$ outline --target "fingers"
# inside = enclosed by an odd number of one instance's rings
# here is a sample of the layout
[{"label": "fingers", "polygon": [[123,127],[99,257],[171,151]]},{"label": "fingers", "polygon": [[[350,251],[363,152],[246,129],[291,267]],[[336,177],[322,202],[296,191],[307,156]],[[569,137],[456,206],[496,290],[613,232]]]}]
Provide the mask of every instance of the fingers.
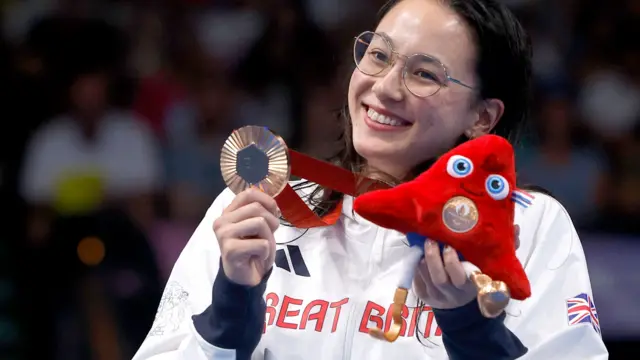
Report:
[{"label": "fingers", "polygon": [[450,283],[456,287],[462,289],[467,285],[468,279],[464,269],[459,259],[457,252],[452,248],[447,245],[441,257],[438,244],[432,240],[425,243],[425,262],[428,275],[422,271],[418,271],[423,278],[429,277],[432,283],[439,287],[444,286]]},{"label": "fingers", "polygon": [[237,195],[228,207],[224,210],[223,214],[227,213],[232,212],[245,205],[256,202],[261,204],[266,210],[273,214],[279,214],[279,210],[276,202],[273,198],[266,194],[256,189],[251,189],[251,188],[244,191]]},{"label": "fingers", "polygon": [[435,241],[429,240],[425,242],[425,262],[430,275],[430,277],[434,284],[438,286],[444,285],[449,282],[449,278],[445,270],[443,262],[441,257],[439,247]]},{"label": "fingers", "polygon": [[224,271],[229,278],[236,283],[254,285],[260,282],[267,270],[272,266],[275,259],[276,246],[274,236],[274,232],[280,224],[276,214],[279,213],[275,200],[259,191],[252,188],[237,195],[232,202],[214,222],[213,229],[219,243]]},{"label": "fingers", "polygon": [[259,217],[249,218],[238,223],[230,224],[224,228],[220,238],[225,240],[220,242],[221,251],[229,261],[235,261],[244,260],[248,257],[254,256],[264,260],[268,259],[275,251],[275,240],[272,232],[264,218]]},{"label": "fingers", "polygon": [[452,284],[456,287],[460,289],[464,288],[467,283],[468,279],[464,269],[460,261],[457,253],[454,249],[449,246],[447,246],[444,251],[443,254],[444,267],[450,279]]},{"label": "fingers", "polygon": [[[256,218],[264,219],[272,233],[278,228],[280,223],[278,217],[280,213],[275,200],[260,191],[253,189],[249,189],[237,195],[232,202],[223,212],[221,216],[214,221],[213,226],[214,231],[219,239],[223,238],[233,229],[227,229],[228,225],[240,223],[247,219]],[[243,237],[258,236],[258,234],[247,234]]]},{"label": "fingers", "polygon": [[271,212],[266,209],[261,203],[257,202],[253,202],[246,205],[242,206],[238,208],[234,211],[225,214],[225,221],[229,223],[238,223],[244,220],[255,218],[263,218],[267,223],[272,232],[278,228],[280,224],[279,219]]},{"label": "fingers", "polygon": [[224,253],[227,260],[231,263],[241,261],[245,261],[247,258],[255,256],[261,260],[267,259],[271,254],[271,247],[268,239],[240,239],[227,243],[228,247],[226,248]]},{"label": "fingers", "polygon": [[424,260],[419,263],[417,268],[416,273],[414,277],[414,289],[419,298],[424,299],[432,299],[440,301],[447,299],[440,287],[436,286],[433,281],[425,260]]},{"label": "fingers", "polygon": [[261,217],[255,217],[246,219],[236,223],[230,223],[220,229],[217,235],[222,239],[235,239],[258,238],[266,239],[273,236],[273,233],[267,221]]}]

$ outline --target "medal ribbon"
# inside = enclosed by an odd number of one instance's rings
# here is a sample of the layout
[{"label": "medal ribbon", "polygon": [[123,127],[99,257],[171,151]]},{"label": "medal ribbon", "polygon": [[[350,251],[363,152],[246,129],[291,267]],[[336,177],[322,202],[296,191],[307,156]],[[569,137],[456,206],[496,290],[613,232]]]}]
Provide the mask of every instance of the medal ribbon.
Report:
[{"label": "medal ribbon", "polygon": [[[322,186],[354,197],[367,191],[390,188],[385,183],[359,175],[340,167],[289,149],[289,158],[291,169],[291,174]],[[314,212],[300,197],[288,183],[281,193],[275,197],[277,203],[284,218],[297,228],[308,228],[328,226],[336,223],[342,211],[342,201],[329,213],[321,217]]]}]

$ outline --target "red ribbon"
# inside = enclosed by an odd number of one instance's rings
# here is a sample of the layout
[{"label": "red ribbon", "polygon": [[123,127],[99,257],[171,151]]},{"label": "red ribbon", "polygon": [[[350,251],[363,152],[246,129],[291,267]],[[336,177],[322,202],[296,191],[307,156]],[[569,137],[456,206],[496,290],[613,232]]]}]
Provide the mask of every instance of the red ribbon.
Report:
[{"label": "red ribbon", "polygon": [[[362,176],[330,163],[316,159],[289,149],[289,157],[291,169],[291,174],[332,190],[351,196],[356,196],[368,191],[390,188],[385,183]],[[329,213],[321,217],[315,213],[300,197],[288,183],[283,191],[275,197],[277,203],[284,218],[294,226],[298,228],[308,228],[329,226],[335,224],[339,218],[342,211],[342,201]]]}]

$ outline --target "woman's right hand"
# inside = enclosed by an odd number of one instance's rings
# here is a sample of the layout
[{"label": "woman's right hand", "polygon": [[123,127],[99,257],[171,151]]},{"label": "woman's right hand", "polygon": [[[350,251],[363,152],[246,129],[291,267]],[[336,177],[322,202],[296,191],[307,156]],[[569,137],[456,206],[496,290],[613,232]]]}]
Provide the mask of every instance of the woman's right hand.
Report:
[{"label": "woman's right hand", "polygon": [[257,286],[273,265],[275,260],[275,240],[273,234],[279,225],[279,210],[275,200],[261,191],[254,189],[248,189],[239,194],[235,198],[213,225],[213,229],[220,246],[223,270],[228,279],[237,284],[249,286]]}]

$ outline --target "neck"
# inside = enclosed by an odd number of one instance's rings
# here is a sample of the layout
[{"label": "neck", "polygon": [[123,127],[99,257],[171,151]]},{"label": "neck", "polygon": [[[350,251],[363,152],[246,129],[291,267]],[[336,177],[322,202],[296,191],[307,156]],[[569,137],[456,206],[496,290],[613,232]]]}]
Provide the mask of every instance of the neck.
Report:
[{"label": "neck", "polygon": [[373,164],[368,162],[364,170],[364,174],[372,179],[381,181],[389,184],[396,185],[402,183],[408,176],[410,172],[405,169],[406,168],[391,165],[387,166],[380,166],[383,164]]}]

